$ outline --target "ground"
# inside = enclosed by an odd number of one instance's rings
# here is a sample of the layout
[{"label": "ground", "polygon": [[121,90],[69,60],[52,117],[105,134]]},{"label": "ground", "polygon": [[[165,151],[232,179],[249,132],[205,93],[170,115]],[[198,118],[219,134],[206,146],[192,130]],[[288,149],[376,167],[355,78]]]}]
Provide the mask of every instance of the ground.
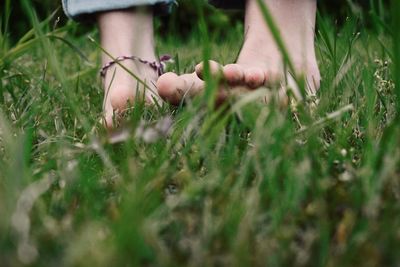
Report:
[{"label": "ground", "polygon": [[[396,266],[400,260],[397,249],[400,245],[400,164],[399,124],[395,122],[399,108],[395,93],[394,56],[389,34],[382,29],[367,29],[354,16],[338,26],[328,18],[318,20],[317,46],[318,60],[323,79],[317,99],[293,100],[286,109],[273,102],[268,105],[255,101],[266,88],[232,99],[225,107],[215,110],[213,98],[217,82],[208,76],[206,94],[178,107],[148,107],[139,103],[126,117],[118,133],[110,137],[100,124],[102,89],[98,74],[100,49],[91,39],[97,40],[97,30],[77,35],[75,22],[53,29],[54,21],[41,27],[32,15],[34,29],[18,44],[2,43],[0,59],[0,261],[2,266],[316,266]],[[212,57],[223,63],[233,62],[239,50],[242,30],[240,26],[228,30],[223,37],[211,35],[204,39],[204,29],[195,32],[186,39],[160,38],[157,45],[160,54],[170,53],[176,60],[169,68],[180,73],[192,71],[195,64],[205,58]]]}]

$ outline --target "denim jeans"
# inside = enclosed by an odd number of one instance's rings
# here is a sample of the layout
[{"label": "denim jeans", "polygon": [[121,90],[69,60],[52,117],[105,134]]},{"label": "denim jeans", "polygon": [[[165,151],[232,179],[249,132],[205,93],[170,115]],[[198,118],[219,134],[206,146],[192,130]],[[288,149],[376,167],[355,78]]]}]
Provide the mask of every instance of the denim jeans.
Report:
[{"label": "denim jeans", "polygon": [[[79,18],[84,15],[89,15],[98,12],[128,8],[136,6],[149,5],[155,5],[161,7],[166,10],[177,0],[62,0],[63,9],[67,16],[75,19]],[[239,8],[243,6],[244,0],[209,0],[209,2],[217,7],[222,8]]]}]

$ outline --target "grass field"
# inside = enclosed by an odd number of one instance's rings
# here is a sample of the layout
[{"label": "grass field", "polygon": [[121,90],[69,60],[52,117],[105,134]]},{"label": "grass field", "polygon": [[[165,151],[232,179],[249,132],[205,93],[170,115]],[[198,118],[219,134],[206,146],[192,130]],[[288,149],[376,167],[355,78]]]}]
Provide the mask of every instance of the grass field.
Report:
[{"label": "grass field", "polygon": [[[103,93],[98,73],[100,49],[88,36],[98,40],[97,30],[78,35],[79,26],[72,22],[58,27],[55,17],[43,22],[38,20],[33,10],[23,1],[32,29],[16,43],[10,41],[6,23],[14,23],[6,8],[1,10],[0,67],[0,266],[387,266],[400,266],[400,99],[395,95],[400,77],[400,21],[382,20],[375,16],[367,17],[370,27],[366,28],[357,13],[353,13],[339,26],[322,14],[318,19],[317,50],[323,81],[317,99],[293,102],[286,110],[273,103],[267,105],[254,101],[261,92],[256,91],[234,100],[223,110],[215,110],[212,104],[217,83],[207,75],[206,95],[179,107],[146,107],[138,103],[117,135],[110,139],[99,122]],[[199,26],[188,39],[164,38],[158,40],[157,48],[160,54],[169,53],[176,58],[170,69],[181,73],[192,71],[195,63],[211,57],[224,63],[234,61],[242,41],[242,25],[226,30],[222,39]],[[400,12],[399,1],[392,1],[393,15]]]}]

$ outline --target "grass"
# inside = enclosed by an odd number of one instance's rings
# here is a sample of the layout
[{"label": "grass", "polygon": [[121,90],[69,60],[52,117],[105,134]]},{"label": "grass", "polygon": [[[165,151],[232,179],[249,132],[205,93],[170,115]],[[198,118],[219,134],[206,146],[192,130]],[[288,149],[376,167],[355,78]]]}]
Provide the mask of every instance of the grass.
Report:
[{"label": "grass", "polygon": [[[224,111],[215,111],[212,106],[216,83],[208,74],[206,95],[178,108],[167,107],[153,108],[138,104],[127,118],[127,123],[111,143],[98,121],[101,115],[102,89],[97,74],[100,50],[87,36],[97,37],[97,30],[77,36],[77,25],[70,21],[64,26],[54,26],[55,17],[40,22],[26,0],[25,9],[33,28],[17,43],[10,43],[6,23],[13,23],[6,8],[2,11],[0,63],[0,266],[357,266],[398,266],[400,241],[400,148],[399,99],[396,95],[400,62],[399,55],[398,29],[399,21],[387,22],[374,13],[374,30],[366,29],[357,14],[351,14],[342,26],[337,26],[322,14],[318,19],[317,50],[323,81],[318,97],[319,103],[315,107],[305,100],[282,111],[275,103],[266,105],[252,101],[261,94],[256,91],[231,103]],[[160,54],[167,52],[176,56],[176,62],[170,68],[181,73],[191,71],[195,63],[205,58],[215,58],[223,63],[233,62],[240,48],[241,25],[230,29],[222,41],[208,31],[204,20],[185,43],[177,38],[159,39],[157,46]],[[393,1],[393,15],[400,9],[397,2]]]}]

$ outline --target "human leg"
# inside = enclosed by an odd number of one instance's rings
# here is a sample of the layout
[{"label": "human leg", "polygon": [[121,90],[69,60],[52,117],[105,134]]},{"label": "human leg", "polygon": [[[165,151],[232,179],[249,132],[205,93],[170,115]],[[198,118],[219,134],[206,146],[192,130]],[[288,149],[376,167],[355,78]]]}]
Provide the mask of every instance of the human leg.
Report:
[{"label": "human leg", "polygon": [[[250,88],[257,88],[265,84],[272,84],[282,79],[285,74],[284,66],[282,56],[273,36],[266,24],[256,0],[248,0],[246,4],[245,25],[245,41],[236,64],[231,64],[224,67],[223,72],[226,79],[231,85],[244,85]],[[320,75],[317,63],[314,46],[314,35],[316,11],[316,0],[263,0],[269,9],[279,30],[296,71],[298,73],[305,76],[307,81],[307,86],[311,93],[315,93],[318,89],[320,84]]]},{"label": "human leg", "polygon": [[[102,47],[114,58],[133,55],[151,61],[156,61],[154,50],[153,15],[150,8],[140,8],[112,11],[98,14],[97,17],[100,33]],[[105,125],[111,128],[114,114],[122,112],[126,109],[129,103],[132,104],[137,92],[146,92],[147,100],[151,101],[156,96],[149,90],[156,91],[154,85],[158,77],[158,73],[149,66],[140,62],[133,60],[125,60],[120,63],[145,82],[150,89],[146,90],[146,86],[141,83],[127,71],[117,64],[115,64],[107,70],[103,79],[103,84],[105,91],[104,108]],[[103,66],[113,59],[103,52],[102,57]]]},{"label": "human leg", "polygon": [[[285,75],[285,71],[281,54],[271,33],[266,24],[256,0],[246,0],[245,23],[245,41],[236,64],[231,64],[221,67],[226,82],[230,85],[230,89],[240,88],[255,89],[265,85],[270,85],[280,81]],[[314,94],[319,87],[320,76],[315,54],[314,45],[314,34],[316,10],[316,0],[263,0],[270,10],[281,34],[297,73],[305,75],[309,91]],[[202,63],[196,67],[196,73],[198,77],[192,74],[186,77],[185,83],[180,82],[183,77],[175,75],[166,75],[161,77],[158,81],[158,89],[161,97],[168,101],[170,96],[174,95],[174,102],[180,102],[179,97],[185,95],[185,92],[196,85],[196,92],[201,92],[201,79],[203,70]],[[219,68],[214,61],[212,64],[214,69]],[[180,88],[175,87],[180,84]]]},{"label": "human leg", "polygon": [[[107,53],[102,53],[102,62],[104,66],[116,58],[129,56],[133,56],[151,62],[156,61],[154,50],[153,11],[153,6],[159,11],[167,11],[173,2],[173,0],[120,0],[116,1],[100,0],[62,0],[63,8],[68,17],[78,20],[89,20],[96,19],[99,27],[102,47]],[[151,102],[158,96],[154,85],[159,74],[154,68],[137,60],[128,60],[119,61],[119,64],[113,64],[104,71],[102,79],[105,92],[104,103],[103,107],[104,113],[104,124],[109,128],[113,127],[113,120],[114,114],[119,114],[125,110],[128,106],[129,102],[132,103],[136,97],[136,92],[145,93],[146,97],[145,99]]]}]

